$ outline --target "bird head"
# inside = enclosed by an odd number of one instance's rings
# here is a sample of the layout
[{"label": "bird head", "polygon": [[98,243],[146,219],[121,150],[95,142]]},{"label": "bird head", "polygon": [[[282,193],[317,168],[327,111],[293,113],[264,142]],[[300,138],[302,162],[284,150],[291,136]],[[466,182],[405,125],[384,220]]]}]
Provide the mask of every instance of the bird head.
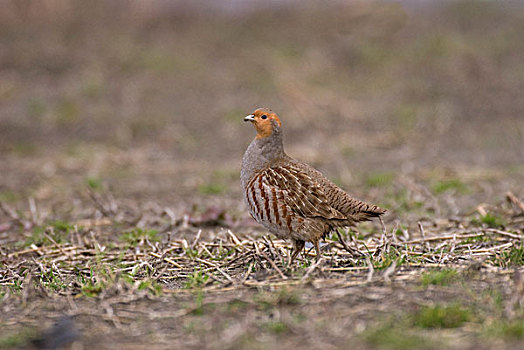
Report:
[{"label": "bird head", "polygon": [[280,132],[281,123],[279,118],[277,114],[266,108],[258,108],[251,114],[245,117],[244,121],[249,121],[253,123],[258,135],[255,137],[259,139],[264,138],[271,136],[275,132]]}]

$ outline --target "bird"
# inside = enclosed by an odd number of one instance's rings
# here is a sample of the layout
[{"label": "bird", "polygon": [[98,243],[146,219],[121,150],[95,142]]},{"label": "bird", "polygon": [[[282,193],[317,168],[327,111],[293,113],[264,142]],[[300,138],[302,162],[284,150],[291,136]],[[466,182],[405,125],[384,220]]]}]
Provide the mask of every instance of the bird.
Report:
[{"label": "bird", "polygon": [[282,124],[278,115],[268,108],[257,108],[253,113],[244,117],[244,122],[252,122],[257,134],[245,151],[242,160],[240,177],[244,200],[252,217],[278,238],[292,241],[292,250],[289,262],[290,265],[305,246],[305,242],[311,242],[315,249],[317,262],[321,257],[319,241],[324,238],[332,231],[340,227],[354,226],[357,222],[368,221],[384,214],[388,211],[376,205],[369,204],[354,198],[327,178],[319,171],[305,163],[288,156],[284,150]]}]

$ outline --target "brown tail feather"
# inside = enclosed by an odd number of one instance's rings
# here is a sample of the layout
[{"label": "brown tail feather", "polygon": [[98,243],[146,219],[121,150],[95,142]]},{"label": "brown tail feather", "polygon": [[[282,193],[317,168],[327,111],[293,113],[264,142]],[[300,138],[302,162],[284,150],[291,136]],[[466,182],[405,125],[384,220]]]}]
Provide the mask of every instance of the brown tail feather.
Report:
[{"label": "brown tail feather", "polygon": [[358,213],[352,215],[355,219],[355,221],[368,221],[372,219],[380,216],[386,213],[388,211],[376,206],[373,206],[373,210],[365,210]]}]

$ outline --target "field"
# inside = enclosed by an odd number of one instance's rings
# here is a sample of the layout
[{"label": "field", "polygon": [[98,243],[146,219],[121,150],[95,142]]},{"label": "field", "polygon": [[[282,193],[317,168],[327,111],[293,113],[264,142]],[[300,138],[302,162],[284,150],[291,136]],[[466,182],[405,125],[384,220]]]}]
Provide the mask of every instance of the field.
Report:
[{"label": "field", "polygon": [[[524,345],[524,83],[524,6],[508,2],[332,2],[326,7],[317,2],[249,2],[197,2],[48,1],[5,1],[0,16],[0,349],[391,349],[522,349]],[[332,233],[322,244],[323,258],[317,264],[311,246],[289,267],[290,242],[278,240],[251,219],[244,205],[239,180],[240,160],[255,131],[242,118],[260,106],[270,107],[282,117],[287,153],[316,167],[355,197],[388,209],[383,226],[376,221]]]}]

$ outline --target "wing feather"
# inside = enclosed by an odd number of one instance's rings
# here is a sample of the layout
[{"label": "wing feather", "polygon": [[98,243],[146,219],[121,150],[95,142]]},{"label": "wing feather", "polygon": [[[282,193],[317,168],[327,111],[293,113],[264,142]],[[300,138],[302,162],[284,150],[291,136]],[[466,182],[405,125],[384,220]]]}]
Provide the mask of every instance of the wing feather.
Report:
[{"label": "wing feather", "polygon": [[284,198],[286,205],[295,213],[306,218],[318,218],[328,220],[336,219],[337,220],[348,220],[346,216],[331,206],[329,200],[321,186],[315,182],[313,178],[299,168],[288,164],[286,165],[279,165],[265,169],[262,178],[266,185],[273,187],[278,191],[282,191],[282,198]]}]

